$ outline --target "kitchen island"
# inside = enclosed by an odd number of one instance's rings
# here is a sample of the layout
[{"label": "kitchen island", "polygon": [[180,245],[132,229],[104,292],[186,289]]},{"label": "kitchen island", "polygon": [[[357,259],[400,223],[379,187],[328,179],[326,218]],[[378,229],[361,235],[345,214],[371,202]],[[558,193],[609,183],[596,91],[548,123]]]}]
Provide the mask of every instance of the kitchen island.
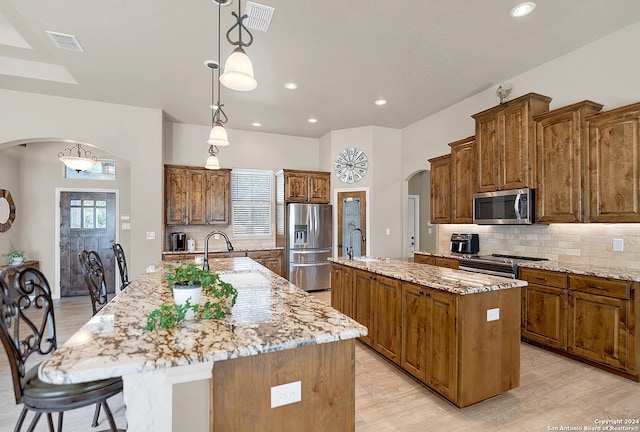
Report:
[{"label": "kitchen island", "polygon": [[338,258],[332,260],[332,305],[368,328],[370,332],[359,339],[383,356],[459,407],[464,407],[505,392],[519,385],[520,365],[520,333],[521,287],[528,286],[525,281],[474,273],[398,260],[367,258],[346,259]]},{"label": "kitchen island", "polygon": [[[74,383],[122,376],[128,430],[137,432],[150,431],[266,430],[270,426],[278,430],[310,430],[314,429],[353,431],[355,415],[355,386],[354,339],[367,334],[367,329],[345,315],[326,305],[249,258],[210,259],[211,269],[237,288],[239,295],[231,315],[220,321],[187,321],[179,330],[143,332],[147,315],[162,304],[174,302],[163,275],[165,264],[159,265],[156,271],[138,277],[50,357],[40,368],[40,378],[55,384]],[[279,395],[295,399],[298,392],[300,401],[278,406]],[[290,383],[293,390],[276,387]]]}]

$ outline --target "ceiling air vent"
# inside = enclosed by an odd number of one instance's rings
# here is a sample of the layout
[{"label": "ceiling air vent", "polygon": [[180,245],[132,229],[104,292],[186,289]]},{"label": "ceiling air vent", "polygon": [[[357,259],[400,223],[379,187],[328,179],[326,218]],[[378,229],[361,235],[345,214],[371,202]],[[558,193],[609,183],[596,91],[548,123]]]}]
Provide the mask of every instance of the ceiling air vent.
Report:
[{"label": "ceiling air vent", "polygon": [[248,1],[246,4],[245,12],[248,16],[244,23],[247,28],[266,32],[268,29],[275,10],[275,8]]},{"label": "ceiling air vent", "polygon": [[72,35],[55,32],[50,31],[46,31],[46,32],[53,42],[56,47],[62,49],[80,52],[84,52],[84,50],[79,43],[76,36]]}]

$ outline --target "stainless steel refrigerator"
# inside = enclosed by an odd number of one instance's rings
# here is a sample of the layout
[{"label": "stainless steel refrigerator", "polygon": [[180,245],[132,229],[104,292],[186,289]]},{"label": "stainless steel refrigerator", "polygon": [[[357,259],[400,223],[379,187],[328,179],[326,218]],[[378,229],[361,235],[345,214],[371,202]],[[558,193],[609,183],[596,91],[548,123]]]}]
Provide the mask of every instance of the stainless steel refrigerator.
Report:
[{"label": "stainless steel refrigerator", "polygon": [[287,206],[285,254],[288,280],[297,286],[307,291],[330,289],[330,263],[327,259],[332,255],[332,207],[328,204],[317,204],[289,203]]}]

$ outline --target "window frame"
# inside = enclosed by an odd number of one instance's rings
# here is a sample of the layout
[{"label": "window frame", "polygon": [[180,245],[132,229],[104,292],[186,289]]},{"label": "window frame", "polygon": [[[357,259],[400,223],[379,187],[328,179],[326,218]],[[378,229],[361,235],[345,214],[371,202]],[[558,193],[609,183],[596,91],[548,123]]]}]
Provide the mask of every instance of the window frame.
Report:
[{"label": "window frame", "polygon": [[[254,240],[275,239],[274,218],[274,175],[273,170],[257,169],[232,169],[231,174],[231,213],[232,233],[233,239]],[[269,181],[269,201],[254,201],[238,200],[235,193],[237,182],[241,180],[237,177],[241,175],[245,176],[254,174],[260,176],[255,180],[262,181],[268,177]],[[247,208],[251,209],[268,209],[269,222],[268,226],[260,225],[264,228],[268,228],[268,232],[246,232],[246,229],[239,230],[239,226],[247,227],[245,224],[236,223],[238,213],[235,209]],[[245,186],[250,187],[250,185]]]}]

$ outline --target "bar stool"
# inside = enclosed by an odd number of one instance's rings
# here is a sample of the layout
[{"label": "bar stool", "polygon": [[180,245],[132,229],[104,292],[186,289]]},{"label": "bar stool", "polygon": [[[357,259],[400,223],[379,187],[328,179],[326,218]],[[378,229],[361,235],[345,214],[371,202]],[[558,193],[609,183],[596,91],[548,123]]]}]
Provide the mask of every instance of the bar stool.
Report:
[{"label": "bar stool", "polygon": [[121,283],[121,290],[122,290],[129,285],[127,264],[125,254],[123,249],[119,243],[113,243],[112,246],[114,254],[118,267],[120,275]]},{"label": "bar stool", "polygon": [[92,303],[93,313],[94,315],[104,307],[108,303],[106,285],[104,277],[103,266],[99,255],[94,250],[83,250],[78,256],[80,261],[86,286],[90,294]]},{"label": "bar stool", "polygon": [[[54,431],[52,413],[58,413],[57,430],[62,431],[64,412],[70,410],[96,404],[96,411],[102,405],[112,432],[118,431],[111,411],[106,400],[122,391],[123,384],[120,378],[102,380],[83,383],[54,385],[41,381],[38,376],[39,364],[26,371],[26,362],[32,354],[46,355],[54,352],[57,348],[54,311],[49,283],[40,271],[30,267],[20,270],[9,267],[0,276],[0,339],[6,351],[11,370],[16,403],[24,405],[15,427],[15,432],[20,432],[28,411],[35,413],[28,430],[32,431],[38,423],[43,413],[46,414],[49,430]],[[15,271],[13,287],[18,294],[12,299],[7,284],[8,276],[7,271]]]}]

